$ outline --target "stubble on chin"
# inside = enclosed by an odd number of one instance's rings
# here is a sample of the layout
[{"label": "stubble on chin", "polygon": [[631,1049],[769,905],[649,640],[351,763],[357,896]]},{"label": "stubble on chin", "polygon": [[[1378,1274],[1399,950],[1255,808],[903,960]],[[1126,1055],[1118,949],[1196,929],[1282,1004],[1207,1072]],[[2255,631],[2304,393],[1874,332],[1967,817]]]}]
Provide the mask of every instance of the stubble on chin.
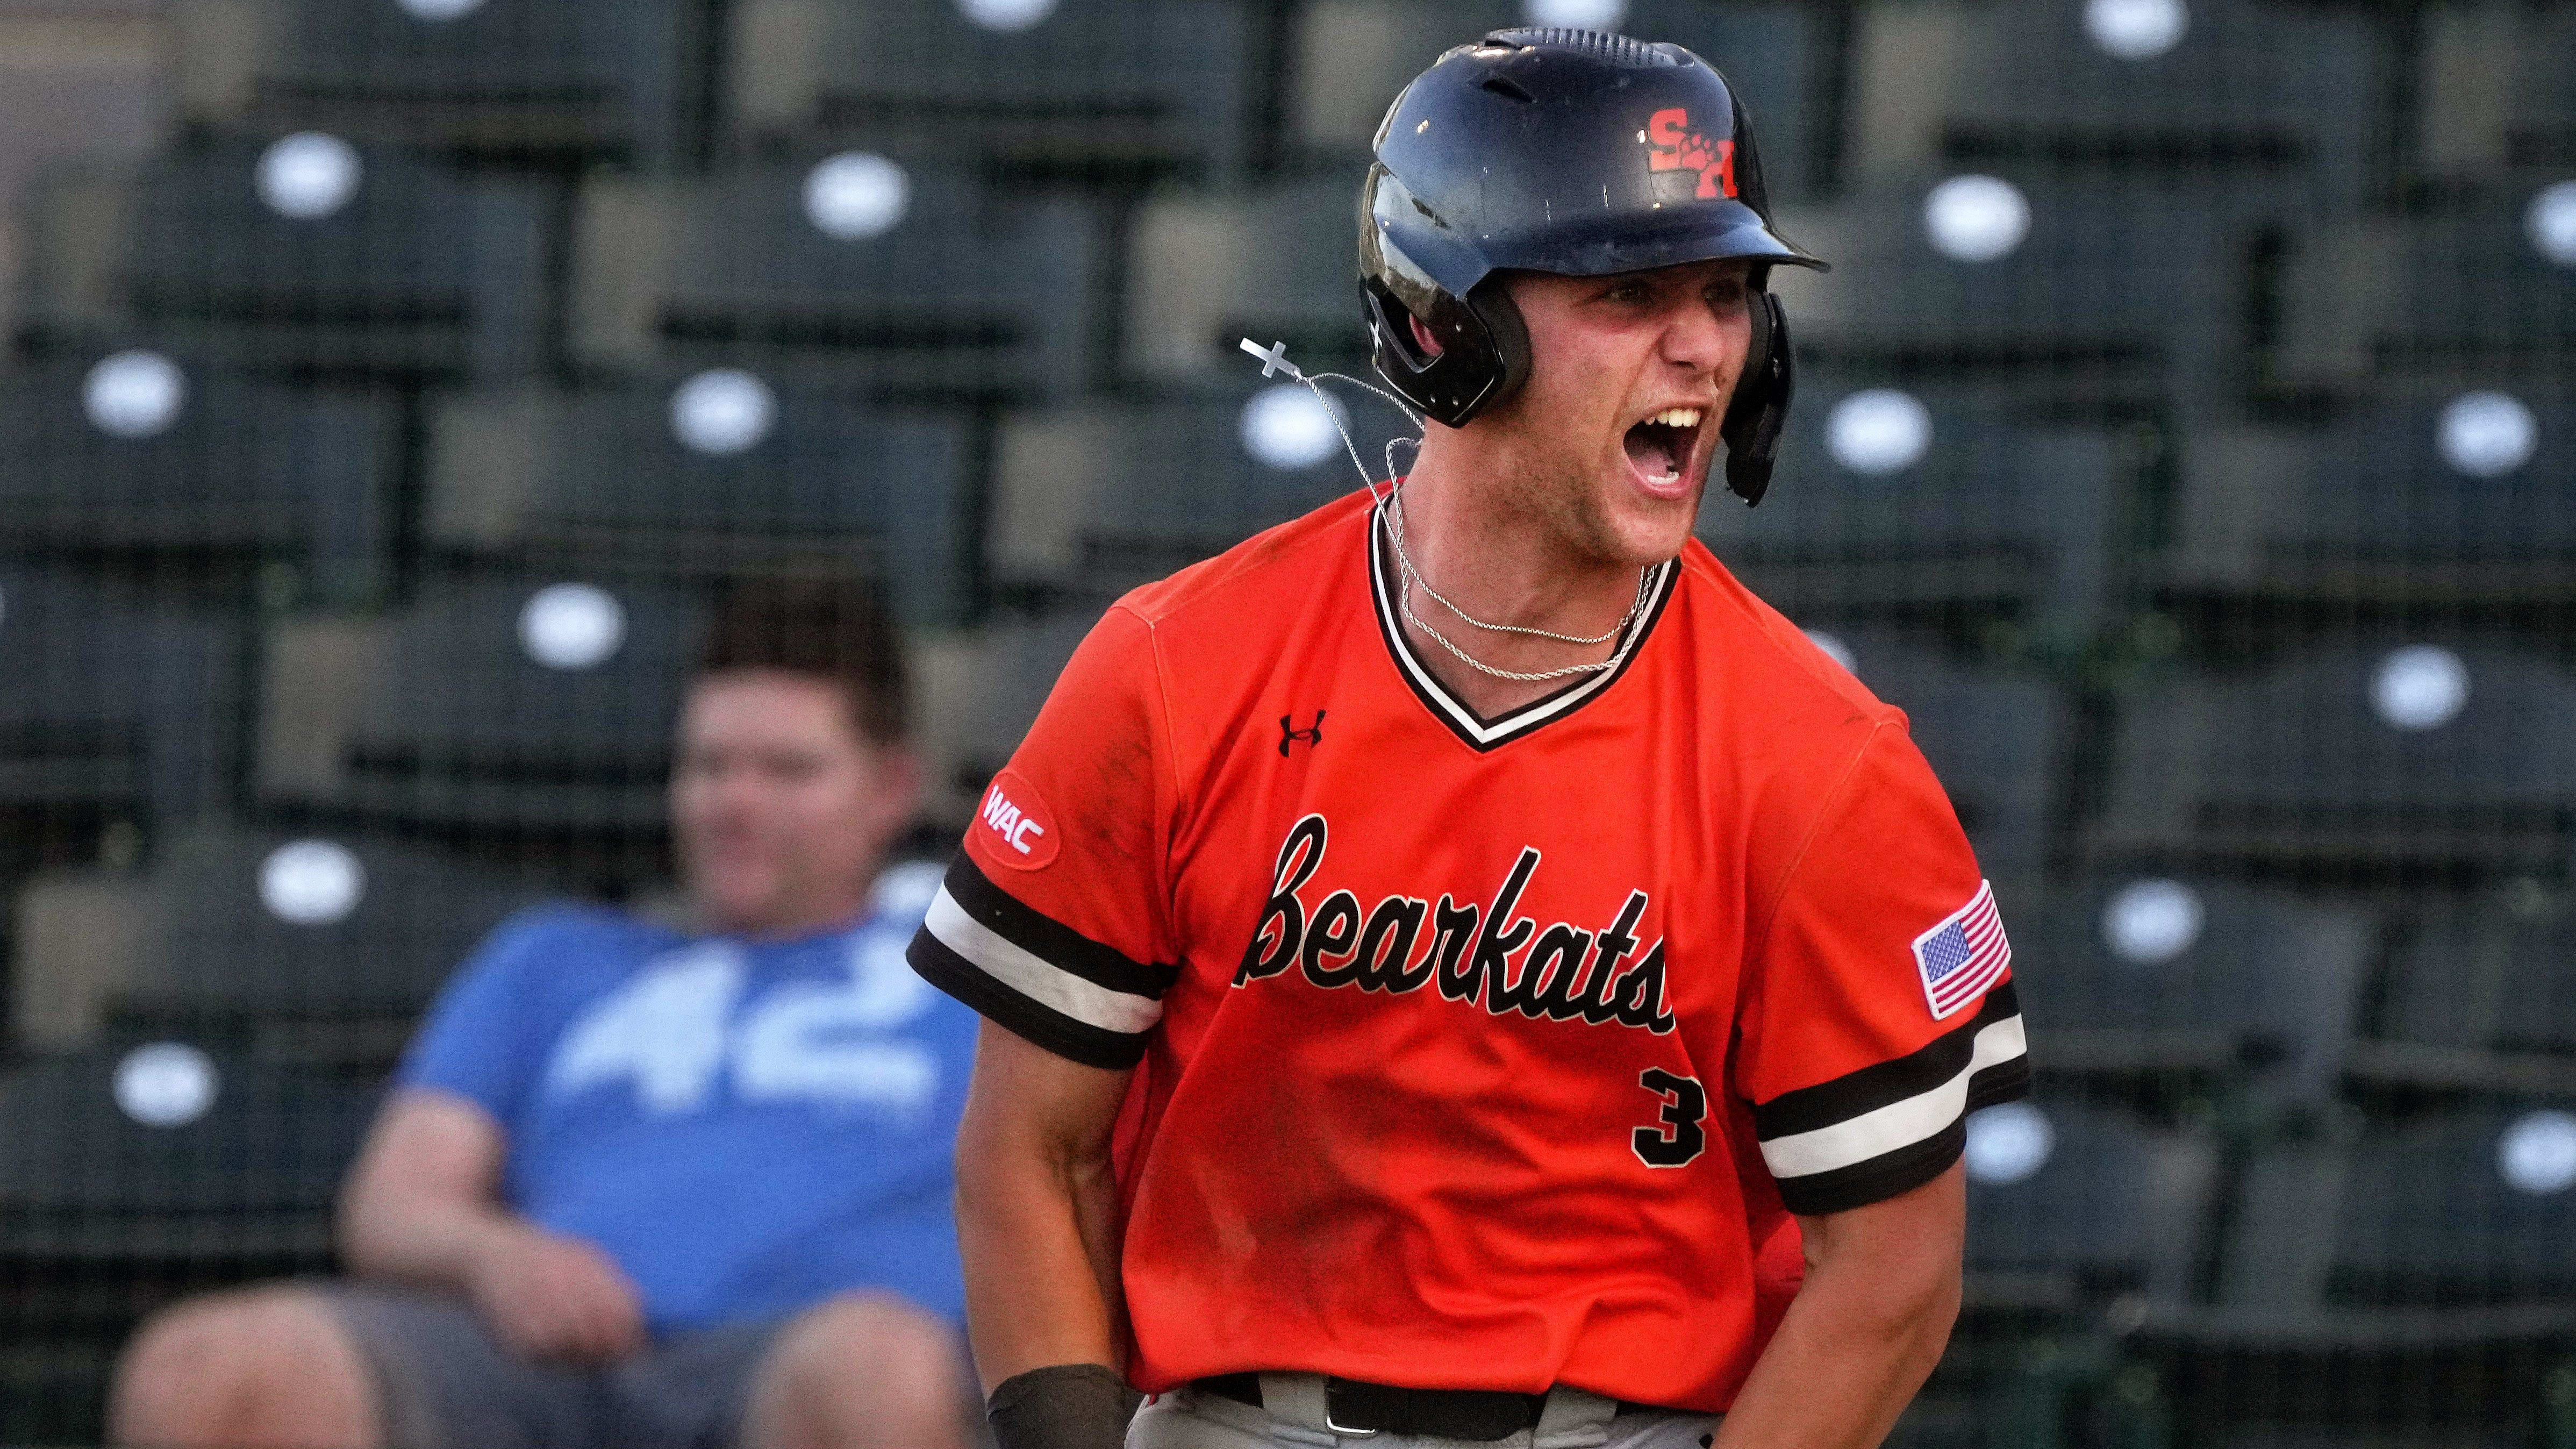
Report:
[{"label": "stubble on chin", "polygon": [[[1600,422],[1550,427],[1531,411],[1536,398],[1526,393],[1512,402],[1515,438],[1487,470],[1482,495],[1488,518],[1550,538],[1560,556],[1579,567],[1649,567],[1676,556],[1692,531],[1708,483],[1705,470],[1691,496],[1668,503],[1625,496],[1633,491],[1622,452],[1606,462],[1562,443],[1575,437],[1593,438],[1608,425]],[[1618,513],[1630,511],[1632,524],[1646,513],[1671,526],[1621,527]]]},{"label": "stubble on chin", "polygon": [[1588,471],[1568,474],[1559,497],[1561,504],[1560,538],[1586,562],[1600,566],[1651,567],[1675,558],[1691,536],[1706,488],[1705,474],[1689,496],[1668,501],[1642,496],[1626,476],[1614,473],[1608,479]]}]

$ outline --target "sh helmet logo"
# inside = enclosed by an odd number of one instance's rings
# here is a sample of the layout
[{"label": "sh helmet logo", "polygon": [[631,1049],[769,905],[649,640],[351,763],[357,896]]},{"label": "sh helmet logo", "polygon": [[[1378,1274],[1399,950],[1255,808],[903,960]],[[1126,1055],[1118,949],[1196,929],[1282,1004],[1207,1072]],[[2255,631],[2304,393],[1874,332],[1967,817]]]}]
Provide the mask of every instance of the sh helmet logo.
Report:
[{"label": "sh helmet logo", "polygon": [[1654,176],[1660,200],[1736,198],[1738,194],[1734,168],[1735,142],[1731,139],[1712,140],[1691,130],[1687,109],[1669,108],[1653,113],[1644,134],[1649,146],[1648,169]]}]

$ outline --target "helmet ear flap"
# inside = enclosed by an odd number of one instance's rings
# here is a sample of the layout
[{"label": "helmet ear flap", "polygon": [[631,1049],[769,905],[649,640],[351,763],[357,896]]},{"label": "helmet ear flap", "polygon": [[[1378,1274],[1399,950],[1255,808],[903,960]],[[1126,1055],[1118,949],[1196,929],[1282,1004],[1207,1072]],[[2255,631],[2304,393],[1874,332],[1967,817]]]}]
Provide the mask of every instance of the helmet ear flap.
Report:
[{"label": "helmet ear flap", "polygon": [[[1459,427],[1511,393],[1527,375],[1529,349],[1525,327],[1498,279],[1489,279],[1464,300],[1433,290],[1427,317],[1408,308],[1381,279],[1363,275],[1360,292],[1372,335],[1375,366],[1391,387],[1429,417],[1449,427]],[[1411,333],[1416,319],[1440,343],[1437,354],[1421,348]]]},{"label": "helmet ear flap", "polygon": [[1758,504],[1768,489],[1794,388],[1792,352],[1783,309],[1777,296],[1764,289],[1751,296],[1752,336],[1746,363],[1719,430],[1728,449],[1726,476],[1729,489],[1744,498],[1748,507]]},{"label": "helmet ear flap", "polygon": [[1494,273],[1473,289],[1465,299],[1466,306],[1483,324],[1498,379],[1480,408],[1498,405],[1512,397],[1527,380],[1531,365],[1530,344],[1524,319],[1510,295],[1502,275]]}]

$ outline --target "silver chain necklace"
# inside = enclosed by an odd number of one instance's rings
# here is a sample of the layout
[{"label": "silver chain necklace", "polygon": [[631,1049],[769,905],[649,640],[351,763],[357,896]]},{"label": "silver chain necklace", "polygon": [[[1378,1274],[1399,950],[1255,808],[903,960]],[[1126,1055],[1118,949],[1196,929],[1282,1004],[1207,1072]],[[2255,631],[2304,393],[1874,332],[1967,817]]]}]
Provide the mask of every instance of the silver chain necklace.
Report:
[{"label": "silver chain necklace", "polygon": [[1410,600],[1411,586],[1419,584],[1425,594],[1468,625],[1492,632],[1538,637],[1579,646],[1597,646],[1623,636],[1642,614],[1651,595],[1654,566],[1641,567],[1636,596],[1618,624],[1596,636],[1580,636],[1537,627],[1495,623],[1475,618],[1434,589],[1413,565],[1405,548],[1400,484],[1390,484],[1386,515],[1391,545],[1399,566],[1398,601],[1402,617],[1467,666],[1489,676],[1515,682],[1538,682],[1604,671],[1616,664],[1620,651],[1614,650],[1610,658],[1541,671],[1506,670],[1477,659],[1415,612]]},{"label": "silver chain necklace", "polygon": [[[1475,618],[1434,589],[1412,564],[1403,542],[1402,487],[1396,480],[1394,452],[1404,442],[1419,446],[1418,438],[1390,440],[1387,446],[1388,479],[1383,504],[1399,569],[1398,604],[1403,619],[1419,629],[1461,662],[1489,677],[1527,683],[1605,671],[1618,661],[1621,651],[1615,649],[1609,659],[1534,672],[1501,669],[1477,659],[1419,616],[1410,603],[1411,586],[1418,583],[1426,594],[1467,625],[1491,632],[1539,637],[1580,646],[1596,646],[1619,637],[1635,624],[1650,598],[1656,566],[1641,567],[1637,595],[1617,625],[1598,636],[1578,636],[1537,627],[1493,623]],[[1351,383],[1393,404],[1419,429],[1424,421],[1404,400],[1364,380],[1337,373],[1307,374],[1285,360],[1284,342],[1265,350],[1248,337],[1241,339],[1242,349],[1263,361],[1263,377],[1271,377],[1275,369],[1304,385],[1331,410],[1331,402],[1319,384],[1328,377]],[[1336,409],[1331,414],[1351,459],[1374,497],[1380,485],[1364,464]]]}]

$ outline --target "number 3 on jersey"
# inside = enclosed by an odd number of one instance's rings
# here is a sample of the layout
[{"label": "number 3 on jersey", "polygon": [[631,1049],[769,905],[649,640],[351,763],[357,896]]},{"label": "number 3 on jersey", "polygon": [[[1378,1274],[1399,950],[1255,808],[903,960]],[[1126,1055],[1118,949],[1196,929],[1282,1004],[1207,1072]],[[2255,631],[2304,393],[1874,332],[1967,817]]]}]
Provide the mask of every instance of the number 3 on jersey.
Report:
[{"label": "number 3 on jersey", "polygon": [[1637,1127],[1632,1133],[1632,1148],[1638,1158],[1650,1168],[1678,1167],[1689,1163],[1706,1149],[1706,1135],[1701,1123],[1707,1112],[1707,1095],[1698,1081],[1653,1067],[1640,1074],[1639,1084],[1662,1100],[1657,1124]]}]

